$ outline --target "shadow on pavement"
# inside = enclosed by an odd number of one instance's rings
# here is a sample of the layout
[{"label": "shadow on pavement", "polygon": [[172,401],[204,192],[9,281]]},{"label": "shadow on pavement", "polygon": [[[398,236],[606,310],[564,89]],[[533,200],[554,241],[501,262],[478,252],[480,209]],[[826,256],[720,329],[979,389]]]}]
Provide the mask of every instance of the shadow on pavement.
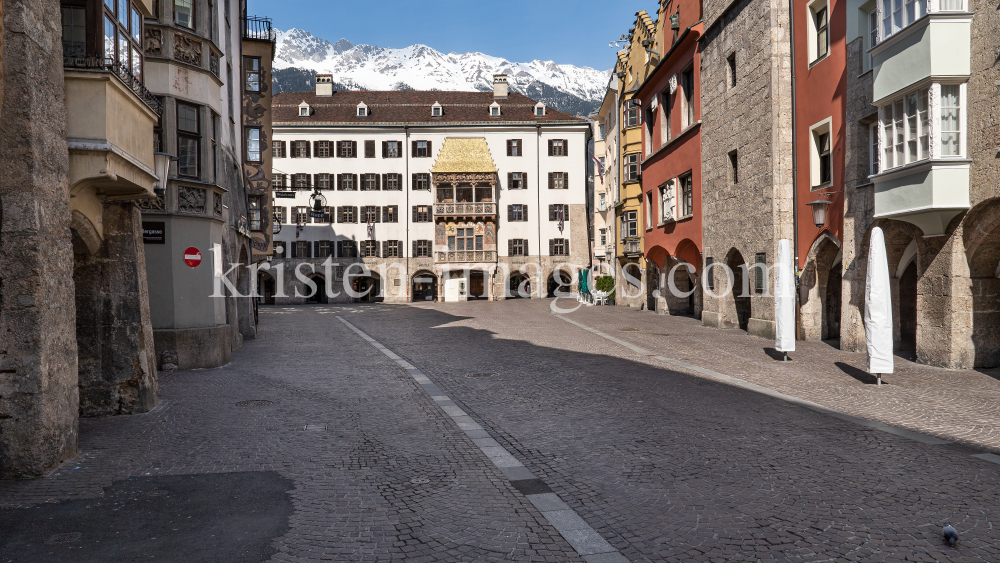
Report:
[{"label": "shadow on pavement", "polygon": [[[877,378],[874,376],[860,369],[843,362],[835,362],[835,364],[841,371],[862,383],[874,385],[877,384]],[[887,385],[887,384],[883,377],[883,385]]]}]

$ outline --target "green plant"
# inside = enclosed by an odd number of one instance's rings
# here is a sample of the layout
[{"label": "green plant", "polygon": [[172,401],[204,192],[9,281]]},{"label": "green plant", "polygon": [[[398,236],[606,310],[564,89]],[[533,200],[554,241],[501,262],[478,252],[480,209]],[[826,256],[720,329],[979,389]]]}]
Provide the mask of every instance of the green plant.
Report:
[{"label": "green plant", "polygon": [[613,292],[615,285],[614,280],[612,276],[600,276],[595,279],[595,289],[599,291],[606,292]]}]

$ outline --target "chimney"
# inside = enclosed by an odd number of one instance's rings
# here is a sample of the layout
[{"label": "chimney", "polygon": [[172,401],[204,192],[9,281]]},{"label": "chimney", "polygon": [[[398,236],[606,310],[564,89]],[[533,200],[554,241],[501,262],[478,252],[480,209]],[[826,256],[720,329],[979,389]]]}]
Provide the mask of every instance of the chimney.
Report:
[{"label": "chimney", "polygon": [[321,97],[331,97],[333,94],[332,74],[316,74],[315,78],[316,96]]},{"label": "chimney", "polygon": [[506,74],[494,74],[494,99],[508,99],[508,83]]}]

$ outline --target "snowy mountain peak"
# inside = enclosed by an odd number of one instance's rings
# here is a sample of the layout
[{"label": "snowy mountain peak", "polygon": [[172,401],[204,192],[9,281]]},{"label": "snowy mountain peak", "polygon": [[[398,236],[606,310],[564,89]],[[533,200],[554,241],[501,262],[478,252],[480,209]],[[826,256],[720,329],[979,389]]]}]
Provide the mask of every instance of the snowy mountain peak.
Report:
[{"label": "snowy mountain peak", "polygon": [[579,115],[586,115],[598,107],[604,95],[610,72],[537,60],[526,63],[518,63],[476,52],[461,54],[455,52],[444,54],[427,45],[417,44],[397,49],[366,45],[354,45],[345,38],[333,43],[298,28],[277,33],[276,55],[274,62],[276,91],[292,91],[311,88],[310,74],[331,73],[335,83],[351,88],[373,90],[400,90],[405,89],[483,91],[492,89],[493,74],[507,73],[510,88],[558,109]]}]

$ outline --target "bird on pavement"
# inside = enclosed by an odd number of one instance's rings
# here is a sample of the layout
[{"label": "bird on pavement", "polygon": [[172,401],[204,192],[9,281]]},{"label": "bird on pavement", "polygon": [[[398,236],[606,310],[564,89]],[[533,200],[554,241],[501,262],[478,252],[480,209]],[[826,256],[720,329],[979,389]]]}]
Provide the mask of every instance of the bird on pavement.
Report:
[{"label": "bird on pavement", "polygon": [[954,546],[958,540],[959,536],[957,531],[952,525],[948,524],[943,528],[943,535],[944,539],[948,542],[950,546]]}]

